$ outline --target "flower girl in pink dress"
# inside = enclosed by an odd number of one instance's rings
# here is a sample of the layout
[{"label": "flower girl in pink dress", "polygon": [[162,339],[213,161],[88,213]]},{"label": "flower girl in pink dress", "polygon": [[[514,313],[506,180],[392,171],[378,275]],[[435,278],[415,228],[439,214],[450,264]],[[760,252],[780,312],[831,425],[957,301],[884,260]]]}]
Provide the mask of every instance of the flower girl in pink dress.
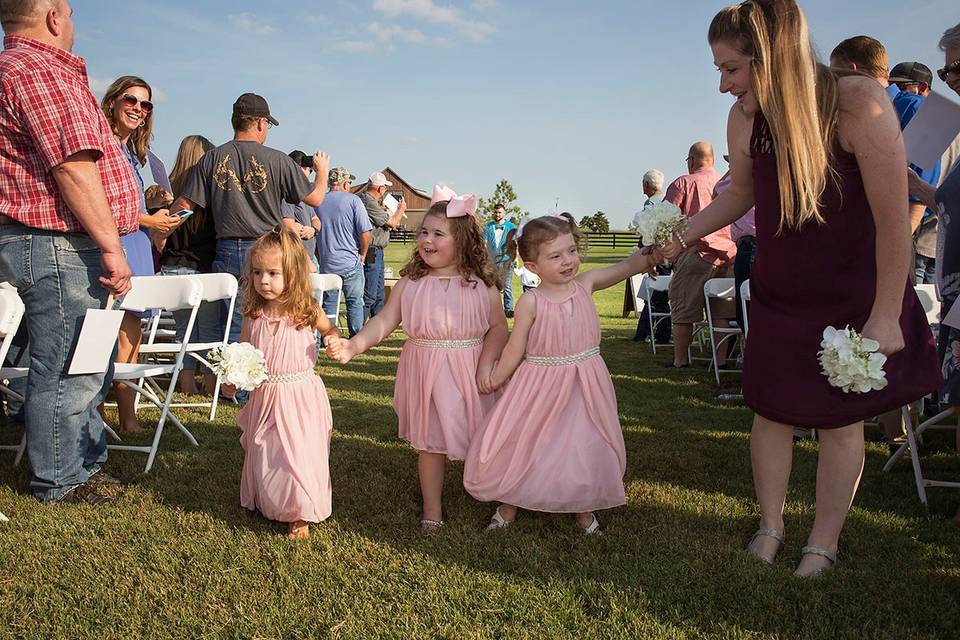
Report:
[{"label": "flower girl in pink dress", "polygon": [[264,352],[269,377],[266,382],[251,392],[247,403],[236,418],[242,431],[241,443],[245,452],[240,489],[241,506],[251,510],[258,510],[269,519],[289,523],[288,535],[293,538],[309,537],[309,522],[321,522],[330,515],[332,496],[328,461],[332,424],[330,405],[323,382],[314,372],[317,356],[315,329],[327,339],[338,334],[311,294],[309,281],[310,261],[301,241],[296,235],[279,227],[258,239],[248,251],[243,284],[244,311],[240,341],[250,343]]},{"label": "flower girl in pink dress", "polygon": [[421,223],[413,256],[400,273],[402,277],[394,287],[384,308],[349,340],[333,339],[328,343],[328,355],[342,363],[384,341],[401,323],[408,338],[400,354],[393,402],[399,424],[399,435],[419,452],[418,470],[423,503],[420,524],[423,531],[432,531],[443,525],[442,494],[446,458],[464,459],[472,437],[496,399],[485,384],[508,335],[507,324],[499,296],[497,272],[488,254],[479,225],[475,218],[476,196],[457,197],[446,188],[436,187],[432,205]]},{"label": "flower girl in pink dress", "polygon": [[525,266],[540,277],[540,286],[522,295],[516,308],[513,332],[486,385],[497,389],[512,376],[497,404],[473,440],[465,463],[464,486],[479,501],[501,501],[487,529],[506,527],[515,519],[518,508],[555,513],[575,513],[578,525],[589,535],[601,528],[592,511],[626,504],[623,477],[625,469],[625,448],[618,417],[616,396],[610,375],[599,352],[600,324],[591,293],[611,286],[636,273],[654,268],[661,256],[637,253],[613,266],[579,273],[582,236],[574,224],[562,217],[548,216],[532,220],[522,229],[518,247]]}]

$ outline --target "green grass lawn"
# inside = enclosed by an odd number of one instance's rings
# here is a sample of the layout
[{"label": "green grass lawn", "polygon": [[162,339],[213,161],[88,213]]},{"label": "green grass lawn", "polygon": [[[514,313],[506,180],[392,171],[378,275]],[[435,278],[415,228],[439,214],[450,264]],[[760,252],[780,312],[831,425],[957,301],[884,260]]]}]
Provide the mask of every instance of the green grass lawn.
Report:
[{"label": "green grass lawn", "polygon": [[[881,473],[887,449],[871,431],[863,483],[845,529],[837,571],[818,581],[802,581],[790,577],[813,519],[816,443],[798,443],[787,509],[787,547],[773,568],[754,562],[741,551],[757,523],[748,452],[749,410],[714,400],[717,390],[705,368],[680,372],[663,370],[669,349],[653,358],[647,345],[630,342],[636,319],[621,319],[622,284],[596,296],[604,330],[603,353],[614,379],[627,448],[627,506],[601,513],[606,535],[588,539],[578,534],[570,517],[522,513],[514,527],[491,535],[481,531],[493,508],[470,499],[461,486],[462,464],[450,464],[445,502],[449,525],[432,537],[419,533],[416,453],[397,439],[391,396],[401,334],[342,368],[323,361],[319,370],[330,392],[335,424],[331,455],[335,513],[304,542],[284,539],[284,527],[241,509],[238,500],[242,453],[233,409],[223,407],[215,424],[207,423],[201,410],[179,412],[201,444],[195,449],[169,424],[153,471],[143,476],[144,455],[112,453],[107,469],[133,483],[117,504],[100,508],[40,505],[26,495],[27,469],[11,467],[11,453],[0,453],[0,510],[12,519],[0,527],[0,637],[49,638],[225,637],[448,638],[888,638],[898,640],[960,638],[960,528],[952,519],[960,494],[931,489],[931,517],[917,501],[908,462],[889,474]],[[927,443],[941,452],[928,461],[929,468],[956,479],[960,465],[947,444],[953,435]],[[387,262],[398,272],[410,246],[390,248]],[[616,256],[598,249],[590,254],[588,267],[612,262]],[[3,442],[17,441],[18,431],[0,428]],[[156,420],[157,412],[144,412],[144,423]]]}]

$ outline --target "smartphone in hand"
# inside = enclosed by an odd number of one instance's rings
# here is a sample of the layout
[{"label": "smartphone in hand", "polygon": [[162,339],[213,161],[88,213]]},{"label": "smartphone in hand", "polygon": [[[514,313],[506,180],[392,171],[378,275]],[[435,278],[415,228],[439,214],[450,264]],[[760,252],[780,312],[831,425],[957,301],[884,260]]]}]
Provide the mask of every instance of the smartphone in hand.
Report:
[{"label": "smartphone in hand", "polygon": [[171,214],[172,215],[178,216],[182,218],[186,218],[193,215],[194,211],[187,209],[183,209],[178,211]]}]

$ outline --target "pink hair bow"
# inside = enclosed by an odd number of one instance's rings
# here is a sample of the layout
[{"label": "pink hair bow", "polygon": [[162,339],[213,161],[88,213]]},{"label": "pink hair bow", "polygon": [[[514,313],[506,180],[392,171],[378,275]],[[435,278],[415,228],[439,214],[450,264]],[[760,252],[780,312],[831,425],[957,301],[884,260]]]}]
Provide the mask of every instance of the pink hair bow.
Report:
[{"label": "pink hair bow", "polygon": [[448,202],[448,205],[446,214],[448,218],[463,217],[475,214],[478,206],[478,199],[476,195],[472,194],[467,194],[459,196],[451,189],[444,185],[435,185],[432,195],[431,202],[431,206],[439,202]]}]

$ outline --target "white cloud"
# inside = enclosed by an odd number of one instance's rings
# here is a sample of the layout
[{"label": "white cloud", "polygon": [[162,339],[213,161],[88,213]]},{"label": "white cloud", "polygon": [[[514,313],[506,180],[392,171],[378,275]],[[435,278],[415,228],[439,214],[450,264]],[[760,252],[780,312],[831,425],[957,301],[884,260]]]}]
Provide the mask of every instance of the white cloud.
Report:
[{"label": "white cloud", "polygon": [[364,53],[372,51],[376,48],[376,43],[372,41],[361,41],[352,40],[348,41],[343,41],[335,43],[331,46],[335,49],[352,53]]},{"label": "white cloud", "polygon": [[91,76],[88,77],[90,90],[98,99],[102,99],[113,80]]},{"label": "white cloud", "polygon": [[[488,23],[470,20],[464,17],[458,8],[447,6],[442,6],[435,4],[434,0],[374,0],[373,9],[388,16],[396,17],[403,15],[408,15],[426,20],[432,23],[451,27],[470,40],[478,42],[484,40],[494,32],[495,28]],[[492,7],[488,0],[480,0],[481,6],[488,9]]]},{"label": "white cloud", "polygon": [[397,41],[415,44],[423,44],[427,42],[427,37],[420,31],[416,29],[406,29],[402,27],[390,25],[384,25],[376,22],[368,25],[367,28],[375,37],[380,42],[392,42]]},{"label": "white cloud", "polygon": [[269,35],[276,32],[275,28],[262,22],[254,14],[248,13],[227,15],[229,24],[235,28],[257,35]]}]

